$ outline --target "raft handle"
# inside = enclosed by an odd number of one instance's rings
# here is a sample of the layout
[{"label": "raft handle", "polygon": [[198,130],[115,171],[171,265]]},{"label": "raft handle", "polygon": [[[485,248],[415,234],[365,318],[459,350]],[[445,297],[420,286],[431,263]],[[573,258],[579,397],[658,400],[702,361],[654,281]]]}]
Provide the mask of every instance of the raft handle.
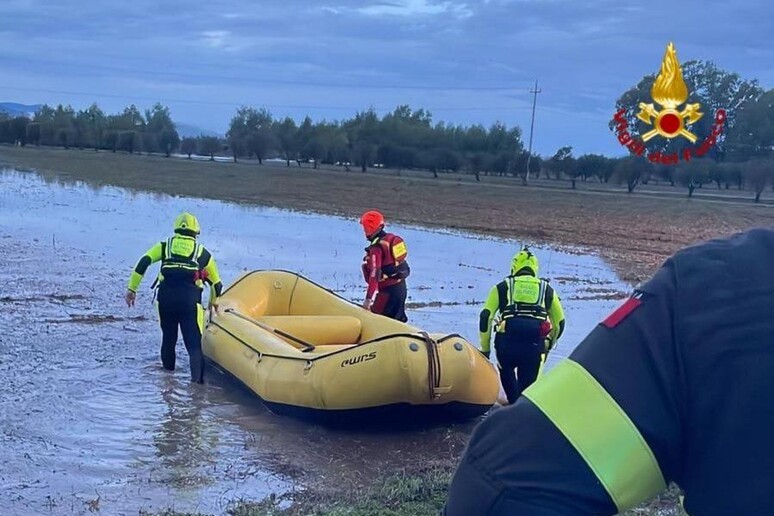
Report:
[{"label": "raft handle", "polygon": [[440,397],[440,394],[436,391],[440,386],[441,364],[438,347],[439,343],[435,340],[431,338],[427,332],[422,331],[420,334],[426,346],[428,357],[428,379],[429,395],[431,400]]}]

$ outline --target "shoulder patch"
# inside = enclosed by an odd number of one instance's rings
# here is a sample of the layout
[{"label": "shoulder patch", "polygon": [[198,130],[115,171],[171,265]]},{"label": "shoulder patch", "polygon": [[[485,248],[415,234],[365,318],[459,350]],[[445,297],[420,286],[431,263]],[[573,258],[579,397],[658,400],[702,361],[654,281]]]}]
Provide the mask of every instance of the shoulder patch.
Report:
[{"label": "shoulder patch", "polygon": [[638,292],[627,300],[622,304],[603,320],[601,324],[606,327],[611,329],[617,326],[642,304],[641,298],[642,294]]}]

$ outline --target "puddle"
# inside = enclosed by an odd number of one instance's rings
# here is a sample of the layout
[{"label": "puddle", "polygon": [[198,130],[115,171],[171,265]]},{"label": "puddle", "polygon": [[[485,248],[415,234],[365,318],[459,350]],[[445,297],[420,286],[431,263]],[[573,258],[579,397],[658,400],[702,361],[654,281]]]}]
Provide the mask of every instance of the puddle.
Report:
[{"label": "puddle", "polygon": [[[407,432],[374,434],[328,430],[269,414],[255,399],[209,370],[206,386],[189,385],[187,357],[181,341],[178,347],[178,370],[169,375],[159,365],[160,335],[150,289],[156,266],[147,274],[132,310],[122,300],[127,278],[138,257],[155,242],[169,236],[172,219],[183,209],[196,213],[202,226],[201,241],[214,253],[226,285],[248,270],[277,268],[296,271],[352,300],[360,301],[364,293],[360,265],[366,243],[356,220],[91,186],[76,182],[47,181],[38,175],[5,170],[0,175],[0,302],[6,327],[0,338],[0,470],[0,513],[88,513],[96,506],[107,514],[173,507],[179,510],[224,513],[229,501],[242,497],[254,500],[302,486],[312,476],[329,476],[354,485],[386,469],[458,453],[475,421],[452,428],[438,428]],[[491,287],[505,275],[519,243],[442,231],[395,226],[408,243],[412,274],[409,280],[409,322],[429,331],[460,333],[477,345],[478,312]],[[535,245],[533,249],[541,261],[541,275],[550,278],[564,302],[568,328],[546,367],[568,354],[599,320],[620,303],[619,295],[628,289],[600,259]]]}]

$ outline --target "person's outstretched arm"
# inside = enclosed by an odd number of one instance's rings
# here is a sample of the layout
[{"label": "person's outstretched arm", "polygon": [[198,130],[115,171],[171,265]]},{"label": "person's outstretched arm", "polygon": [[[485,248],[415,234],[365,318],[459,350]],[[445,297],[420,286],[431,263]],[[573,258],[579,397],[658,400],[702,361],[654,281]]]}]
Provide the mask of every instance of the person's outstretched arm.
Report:
[{"label": "person's outstretched arm", "polygon": [[564,312],[559,295],[550,285],[547,285],[547,297],[550,292],[550,302],[548,308],[548,313],[552,328],[549,337],[550,345],[552,349],[564,331],[566,322]]},{"label": "person's outstretched arm", "polygon": [[126,297],[127,305],[132,306],[135,300],[137,291],[145,273],[150,265],[161,260],[163,255],[163,250],[165,243],[159,242],[146,251],[142,257],[138,261],[130,276],[127,286],[127,290]]},{"label": "person's outstretched arm", "polygon": [[210,305],[217,308],[217,301],[221,294],[223,289],[222,281],[219,272],[215,257],[205,248],[202,252],[200,259],[200,263],[206,274],[207,280],[211,284],[210,299]]},{"label": "person's outstretched arm", "polygon": [[498,310],[499,306],[499,298],[497,286],[494,286],[490,291],[484,306],[480,314],[479,329],[480,349],[488,358],[490,355],[490,344],[491,340],[492,324],[495,314]]}]

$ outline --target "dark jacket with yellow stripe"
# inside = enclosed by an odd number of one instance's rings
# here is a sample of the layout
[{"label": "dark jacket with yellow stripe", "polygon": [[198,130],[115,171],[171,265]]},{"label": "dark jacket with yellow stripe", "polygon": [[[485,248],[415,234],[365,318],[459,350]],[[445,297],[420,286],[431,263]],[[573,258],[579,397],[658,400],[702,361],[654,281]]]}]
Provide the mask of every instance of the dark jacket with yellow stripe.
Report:
[{"label": "dark jacket with yellow stripe", "polygon": [[160,271],[157,280],[159,284],[159,303],[169,300],[181,303],[192,302],[200,302],[202,289],[205,283],[211,284],[211,294],[210,298],[213,303],[222,292],[222,284],[216,262],[209,251],[202,245],[197,242],[195,237],[184,234],[176,234],[166,241],[159,242],[149,249],[139,260],[129,279],[128,289],[135,293],[148,267],[153,263],[161,261]]},{"label": "dark jacket with yellow stripe", "polygon": [[448,516],[486,514],[541,515],[576,514],[612,515],[652,498],[672,480],[685,491],[684,507],[690,515],[774,514],[774,446],[770,445],[774,428],[774,310],[771,303],[774,298],[774,231],[754,230],[725,239],[718,239],[678,252],[629,300],[588,335],[571,356],[530,387],[513,406],[497,410],[476,428],[451,485],[445,512]]}]

